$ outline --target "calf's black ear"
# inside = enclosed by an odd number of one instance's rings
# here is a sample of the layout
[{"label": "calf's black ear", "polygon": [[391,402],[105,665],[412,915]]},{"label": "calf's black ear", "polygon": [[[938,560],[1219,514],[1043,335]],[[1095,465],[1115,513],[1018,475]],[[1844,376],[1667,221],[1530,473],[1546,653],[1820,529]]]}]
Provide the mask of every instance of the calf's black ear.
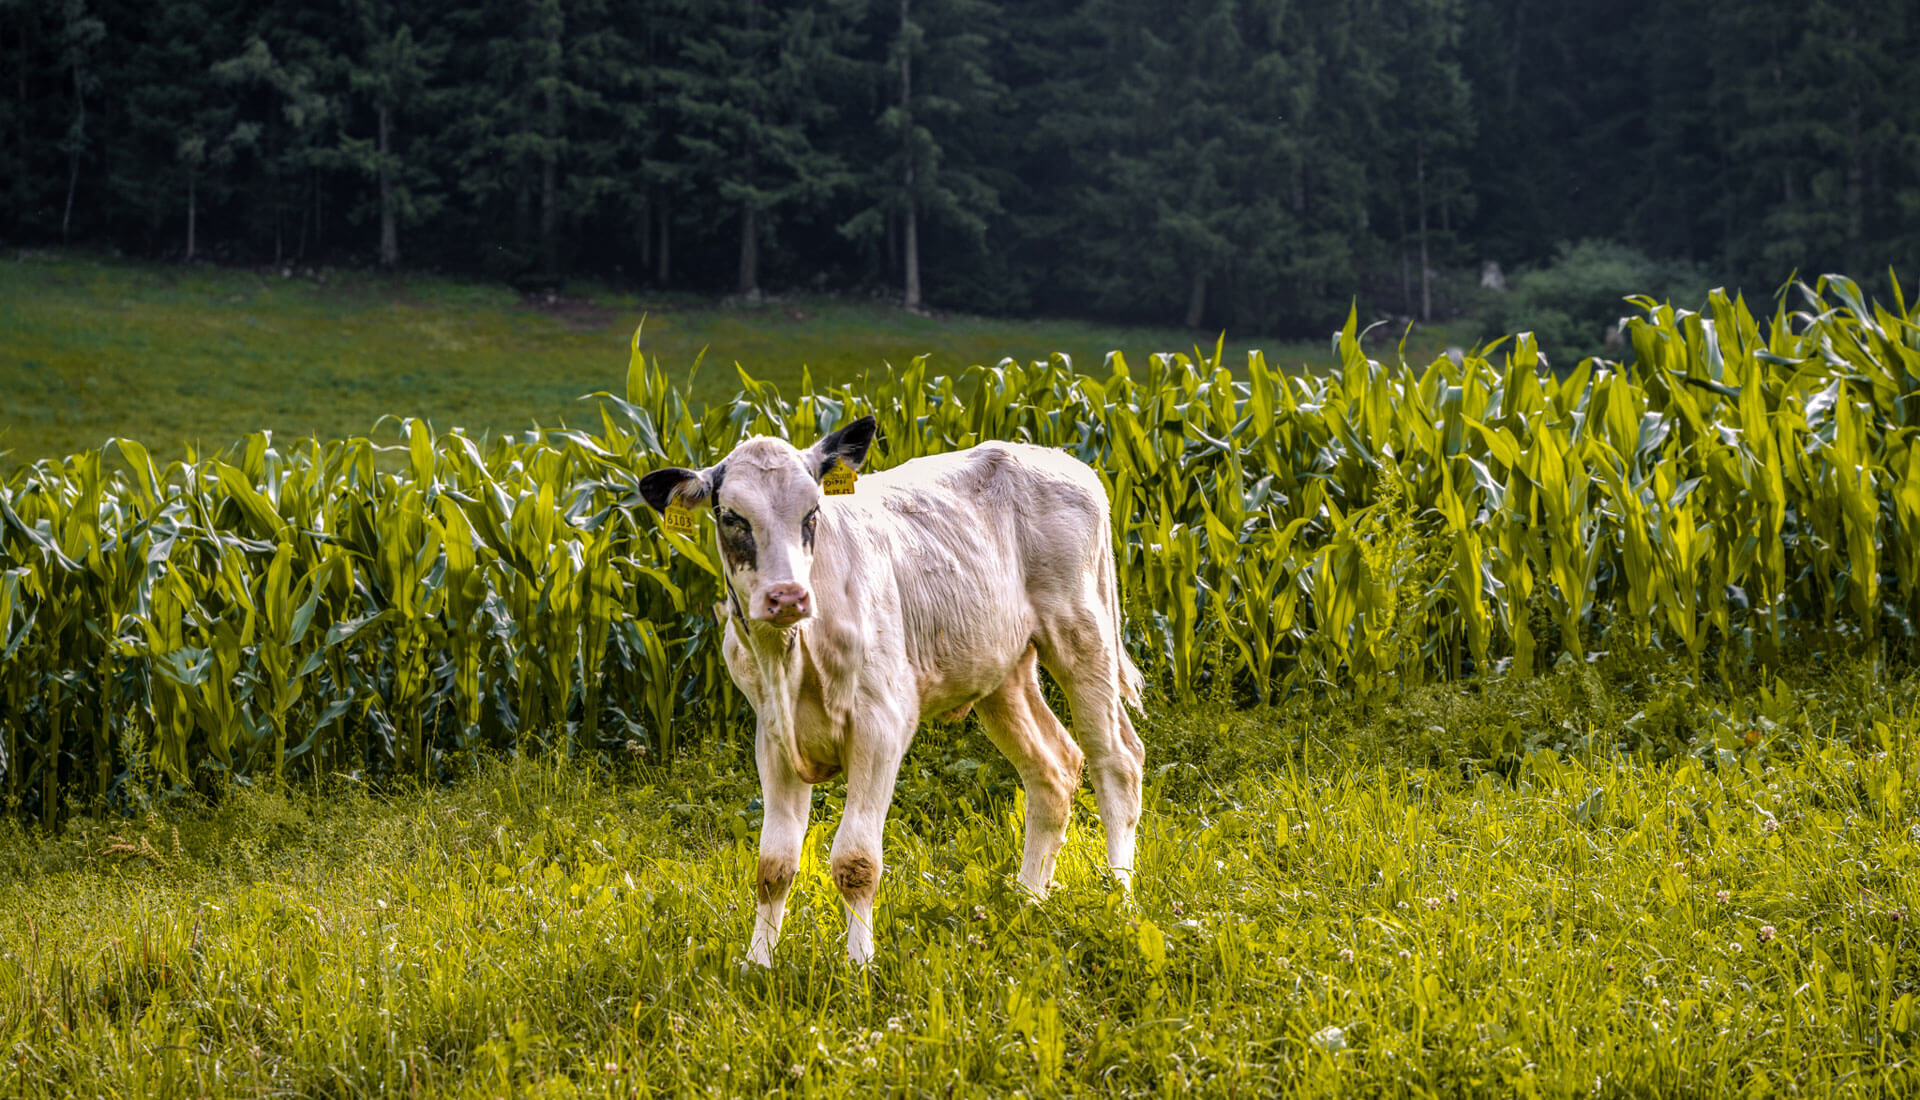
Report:
[{"label": "calf's black ear", "polygon": [[665,468],[653,471],[642,477],[639,483],[639,492],[649,505],[659,512],[664,513],[669,504],[675,501],[689,506],[697,504],[706,498],[709,492],[708,483],[700,472],[684,468]]},{"label": "calf's black ear", "polygon": [[868,415],[855,420],[820,439],[811,450],[815,479],[823,478],[837,462],[857,471],[865,461],[877,427],[874,417]]}]

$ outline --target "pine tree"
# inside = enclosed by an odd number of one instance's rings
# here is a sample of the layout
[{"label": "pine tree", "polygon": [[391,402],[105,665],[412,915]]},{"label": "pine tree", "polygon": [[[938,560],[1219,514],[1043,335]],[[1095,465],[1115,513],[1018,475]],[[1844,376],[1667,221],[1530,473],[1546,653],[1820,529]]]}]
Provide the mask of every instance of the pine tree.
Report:
[{"label": "pine tree", "polygon": [[67,160],[67,181],[59,234],[63,242],[69,238],[82,161],[89,147],[87,124],[87,100],[99,86],[99,78],[94,69],[94,55],[106,34],[105,22],[88,12],[86,0],[63,0],[58,35],[59,66],[62,72],[70,76],[70,112],[66,129],[57,146]]},{"label": "pine tree", "polygon": [[714,217],[735,216],[738,230],[737,292],[753,297],[760,291],[763,239],[776,232],[779,217],[795,208],[820,205],[852,182],[849,171],[825,140],[824,132],[839,119],[827,91],[856,77],[851,58],[853,4],[780,3],[775,0],[730,0],[700,5],[708,20],[680,42],[680,64],[668,74],[690,191],[715,195],[722,207]]},{"label": "pine tree", "polygon": [[356,0],[355,11],[361,46],[349,63],[349,87],[375,112],[375,135],[372,139],[342,134],[339,150],[347,161],[377,183],[377,209],[380,228],[378,261],[389,269],[399,264],[398,228],[401,221],[427,217],[438,204],[436,198],[422,192],[421,185],[430,183],[407,156],[401,128],[410,110],[423,105],[429,82],[446,49],[443,43],[418,40],[410,24],[402,19],[403,6],[383,0]]},{"label": "pine tree", "polygon": [[978,245],[984,241],[989,217],[999,211],[998,182],[969,139],[1003,113],[1008,90],[993,73],[992,58],[999,11],[981,0],[876,0],[875,16],[895,19],[885,55],[872,74],[886,103],[877,120],[879,148],[857,186],[867,205],[839,227],[842,234],[855,239],[884,238],[890,269],[897,257],[905,308],[919,310],[923,303],[921,233],[923,219],[933,218]]},{"label": "pine tree", "polygon": [[[326,47],[287,18],[289,4],[275,4],[267,8],[238,52],[212,65],[213,78],[236,97],[237,127],[252,127],[256,187],[249,189],[256,198],[247,211],[251,223],[264,223],[263,235],[271,240],[271,258],[277,266],[291,254],[306,255],[317,188],[315,176],[333,160],[330,136],[336,123],[336,103],[325,91]],[[289,249],[288,234],[292,226],[295,239]]]}]

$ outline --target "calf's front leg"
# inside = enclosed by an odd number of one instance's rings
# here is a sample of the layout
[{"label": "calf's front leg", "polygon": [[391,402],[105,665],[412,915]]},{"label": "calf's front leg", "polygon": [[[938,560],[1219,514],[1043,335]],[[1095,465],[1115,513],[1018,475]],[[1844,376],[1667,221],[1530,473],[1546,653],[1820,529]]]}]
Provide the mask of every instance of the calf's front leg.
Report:
[{"label": "calf's front leg", "polygon": [[772,951],[779,939],[786,903],[805,839],[810,808],[811,786],[799,778],[777,746],[764,743],[757,745],[757,763],[761,781],[764,814],[755,884],[757,915],[747,955],[748,962],[770,968]]},{"label": "calf's front leg", "polygon": [[865,966],[874,954],[873,909],[883,865],[881,838],[903,755],[914,728],[911,724],[868,725],[876,735],[848,755],[846,808],[833,842],[830,860],[832,873],[848,915],[848,956],[855,965]]}]

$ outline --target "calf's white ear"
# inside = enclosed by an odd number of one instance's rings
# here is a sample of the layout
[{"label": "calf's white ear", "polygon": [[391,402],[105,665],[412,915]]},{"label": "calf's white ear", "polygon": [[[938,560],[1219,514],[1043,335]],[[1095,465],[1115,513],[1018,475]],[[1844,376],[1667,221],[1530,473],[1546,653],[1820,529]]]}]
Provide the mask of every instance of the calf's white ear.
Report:
[{"label": "calf's white ear", "polygon": [[857,471],[864,462],[876,431],[876,420],[869,414],[851,422],[819,439],[807,453],[808,463],[816,480],[824,477],[837,463]]},{"label": "calf's white ear", "polygon": [[643,499],[658,512],[664,513],[671,502],[689,506],[698,505],[707,499],[712,490],[708,471],[699,471],[674,467],[652,471],[640,479],[638,488]]}]

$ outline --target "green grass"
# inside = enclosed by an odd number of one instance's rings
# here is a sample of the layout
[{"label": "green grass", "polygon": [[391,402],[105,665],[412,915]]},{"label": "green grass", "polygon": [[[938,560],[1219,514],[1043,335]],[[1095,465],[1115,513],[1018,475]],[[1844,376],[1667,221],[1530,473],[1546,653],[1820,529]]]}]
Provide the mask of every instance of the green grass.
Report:
[{"label": "green grass", "polygon": [[[1629,1096],[1897,1094],[1916,1085],[1913,998],[1920,985],[1920,828],[1900,793],[1920,779],[1920,685],[1852,668],[1725,700],[1672,672],[1622,667],[1421,690],[1385,703],[1148,715],[1149,781],[1136,906],[1112,893],[1084,796],[1050,901],[1030,906],[1011,890],[1018,804],[1009,770],[973,731],[928,730],[909,758],[887,839],[876,964],[858,973],[843,961],[841,913],[824,862],[842,788],[823,786],[775,969],[744,973],[757,816],[746,737],[660,767],[489,763],[458,787],[389,794],[238,791],[215,809],[70,824],[61,835],[0,834],[0,1095],[577,1095],[798,1093]],[[1609,752],[1661,722],[1674,726],[1664,751]]]},{"label": "green grass", "polygon": [[[1171,329],[911,314],[880,303],[804,297],[745,308],[681,296],[642,296],[590,286],[568,287],[552,304],[501,288],[426,276],[333,272],[318,280],[202,266],[162,266],[38,252],[0,262],[0,450],[12,450],[8,465],[97,446],[114,435],[142,440],[162,459],[178,457],[186,444],[216,450],[253,431],[334,438],[367,433],[382,415],[426,417],[436,428],[501,433],[592,418],[577,398],[597,390],[618,391],[625,377],[627,339],[645,316],[645,348],[669,370],[686,373],[705,350],[693,395],[707,401],[729,398],[738,387],[735,363],[793,393],[804,365],[816,379],[845,380],[926,354],[936,374],[1009,357],[1034,360],[1059,350],[1095,366],[1116,347],[1137,361],[1156,350],[1191,352],[1198,335]],[[1276,365],[1328,364],[1327,344],[1261,344]],[[1235,341],[1233,362],[1255,344]]]}]

